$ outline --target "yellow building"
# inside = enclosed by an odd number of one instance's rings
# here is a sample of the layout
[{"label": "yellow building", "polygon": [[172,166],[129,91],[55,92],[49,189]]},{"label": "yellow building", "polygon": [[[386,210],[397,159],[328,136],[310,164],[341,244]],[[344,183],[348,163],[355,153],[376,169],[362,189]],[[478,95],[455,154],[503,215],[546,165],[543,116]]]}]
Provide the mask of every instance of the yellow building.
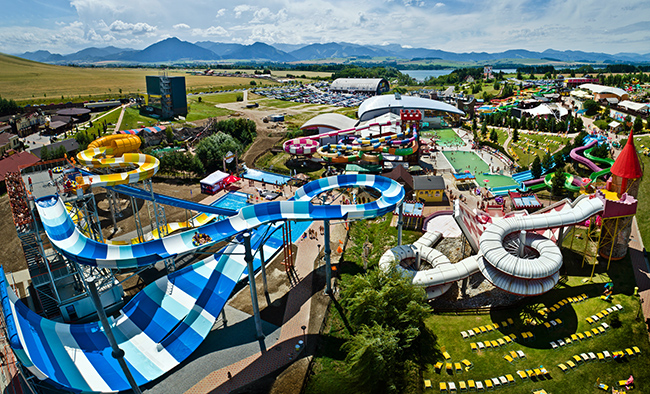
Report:
[{"label": "yellow building", "polygon": [[413,188],[416,201],[417,200],[427,202],[442,202],[444,197],[445,183],[443,176],[413,176]]}]

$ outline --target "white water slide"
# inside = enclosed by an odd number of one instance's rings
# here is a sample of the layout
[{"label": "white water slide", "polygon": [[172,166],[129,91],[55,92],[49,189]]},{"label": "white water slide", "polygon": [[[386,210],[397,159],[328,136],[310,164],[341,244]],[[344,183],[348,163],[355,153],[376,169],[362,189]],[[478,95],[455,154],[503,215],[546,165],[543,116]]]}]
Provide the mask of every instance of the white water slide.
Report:
[{"label": "white water slide", "polygon": [[[600,197],[593,195],[583,195],[560,211],[553,211],[546,213],[506,218],[487,225],[479,239],[478,245],[479,253],[454,264],[443,254],[432,247],[441,237],[441,233],[434,231],[428,232],[414,244],[398,246],[387,251],[380,259],[379,266],[385,270],[395,264],[398,270],[413,278],[413,283],[426,289],[428,299],[433,299],[445,293],[453,283],[480,271],[493,285],[512,294],[531,296],[541,294],[553,288],[559,279],[559,271],[562,265],[562,255],[558,246],[551,240],[533,231],[552,229],[570,226],[584,221],[603,210],[604,204]],[[524,253],[519,256],[519,235],[522,230],[526,231]],[[419,270],[423,260],[433,267],[427,270]],[[404,268],[400,262],[411,261],[409,268]],[[466,232],[467,228],[461,225],[461,229]]]}]

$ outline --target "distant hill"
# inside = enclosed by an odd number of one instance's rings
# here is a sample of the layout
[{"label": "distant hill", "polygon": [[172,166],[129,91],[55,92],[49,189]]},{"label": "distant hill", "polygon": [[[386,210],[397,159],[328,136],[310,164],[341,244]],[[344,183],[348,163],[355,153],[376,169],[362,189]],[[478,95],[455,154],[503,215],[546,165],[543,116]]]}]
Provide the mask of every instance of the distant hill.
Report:
[{"label": "distant hill", "polygon": [[231,52],[223,58],[233,59],[254,60],[265,60],[283,62],[287,62],[296,60],[292,55],[277,49],[267,44],[259,42],[254,43],[254,44],[240,48]]},{"label": "distant hill", "polygon": [[189,42],[179,40],[178,38],[172,37],[151,45],[141,51],[131,52],[122,56],[118,56],[118,60],[125,60],[135,62],[153,63],[162,62],[168,62],[188,60],[217,60],[221,58],[211,51]]},{"label": "distant hill", "polygon": [[203,41],[192,43],[174,38],[168,38],[141,50],[122,49],[113,47],[99,48],[88,48],[69,55],[53,54],[47,51],[27,52],[19,56],[23,58],[43,62],[59,64],[103,62],[158,63],[189,61],[239,60],[259,60],[281,62],[302,61],[307,62],[319,60],[352,58],[363,59],[386,57],[398,59],[438,59],[448,61],[486,63],[495,62],[501,59],[534,59],[550,61],[591,63],[650,62],[650,54],[623,53],[613,54],[578,51],[559,51],[550,49],[540,52],[518,49],[492,53],[482,52],[457,53],[433,49],[404,47],[398,44],[382,45],[363,45],[347,43],[330,43],[305,45],[283,44],[270,45],[259,42],[249,45]]}]

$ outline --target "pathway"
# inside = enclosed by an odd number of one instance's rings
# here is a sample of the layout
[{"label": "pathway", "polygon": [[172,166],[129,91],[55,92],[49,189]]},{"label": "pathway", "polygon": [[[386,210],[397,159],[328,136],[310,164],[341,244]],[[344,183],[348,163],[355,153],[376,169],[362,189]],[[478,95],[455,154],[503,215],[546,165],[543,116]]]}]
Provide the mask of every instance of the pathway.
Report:
[{"label": "pathway", "polygon": [[[186,393],[226,393],[251,383],[292,362],[297,356],[295,348],[299,340],[305,338],[306,332],[302,330],[302,326],[309,326],[309,320],[311,307],[313,266],[323,242],[323,238],[319,234],[319,239],[306,238],[298,241],[298,250],[295,260],[295,270],[300,281],[289,292],[280,336],[274,347],[257,353],[239,361],[225,368],[214,371],[190,389]],[[321,222],[314,222],[310,228],[318,231]]]},{"label": "pathway", "polygon": [[116,123],[114,130],[114,132],[118,132],[120,129],[120,128],[125,112],[126,108],[131,104],[123,104],[121,107],[121,112]]},{"label": "pathway", "polygon": [[639,289],[639,293],[644,320],[647,322],[650,317],[650,268],[644,254],[644,247],[642,238],[637,225],[637,218],[635,217],[633,221],[631,236],[630,235],[629,249],[630,257],[635,277],[636,283]]}]

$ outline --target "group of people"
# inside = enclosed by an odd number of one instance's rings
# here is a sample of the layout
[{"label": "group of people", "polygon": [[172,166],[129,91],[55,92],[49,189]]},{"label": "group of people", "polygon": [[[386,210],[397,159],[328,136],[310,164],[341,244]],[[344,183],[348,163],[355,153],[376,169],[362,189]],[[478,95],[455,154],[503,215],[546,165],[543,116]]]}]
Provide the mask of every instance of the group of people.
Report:
[{"label": "group of people", "polygon": [[24,231],[28,230],[29,226],[33,221],[32,215],[31,215],[27,201],[25,198],[26,192],[22,178],[18,172],[10,172],[5,175],[5,182],[11,205],[13,219],[18,231]]},{"label": "group of people", "polygon": [[193,243],[198,246],[198,245],[202,245],[211,242],[212,240],[210,236],[206,234],[197,232],[193,235]]},{"label": "group of people", "polygon": [[[318,241],[318,233],[317,231],[313,229],[309,229],[308,231],[308,235],[310,239],[313,239]],[[319,229],[320,233],[320,235],[324,235],[324,227],[321,225]]]}]

